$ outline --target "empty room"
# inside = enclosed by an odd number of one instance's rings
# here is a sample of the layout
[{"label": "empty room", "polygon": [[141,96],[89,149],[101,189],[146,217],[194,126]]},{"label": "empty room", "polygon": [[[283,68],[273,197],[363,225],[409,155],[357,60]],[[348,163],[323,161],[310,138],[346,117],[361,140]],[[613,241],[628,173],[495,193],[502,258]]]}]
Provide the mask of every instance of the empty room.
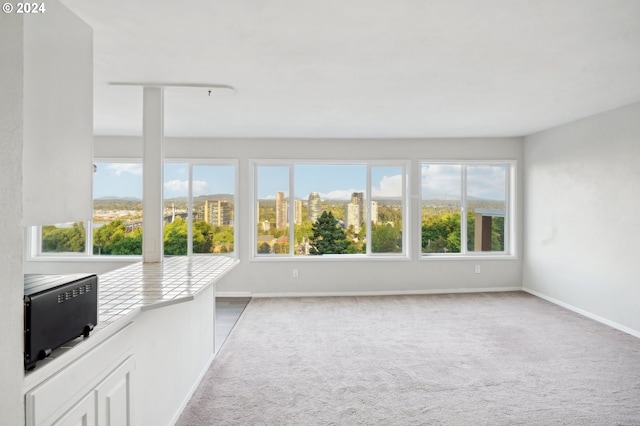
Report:
[{"label": "empty room", "polygon": [[1,252],[0,315],[3,325],[0,374],[0,423],[10,425],[96,424],[105,425],[370,425],[640,425],[640,289],[633,246],[640,235],[640,2],[633,0],[461,0],[316,2],[254,1],[46,0],[34,3],[6,2],[0,15]]}]

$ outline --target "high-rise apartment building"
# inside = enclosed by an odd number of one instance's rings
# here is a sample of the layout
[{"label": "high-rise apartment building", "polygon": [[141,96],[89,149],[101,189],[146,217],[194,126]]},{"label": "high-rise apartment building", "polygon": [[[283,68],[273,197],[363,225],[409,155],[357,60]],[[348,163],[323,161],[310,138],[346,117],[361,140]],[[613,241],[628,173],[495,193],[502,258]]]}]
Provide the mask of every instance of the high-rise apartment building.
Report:
[{"label": "high-rise apartment building", "polygon": [[371,222],[375,224],[378,224],[378,202],[376,201],[371,201]]},{"label": "high-rise apartment building", "polygon": [[276,229],[285,229],[288,225],[288,201],[285,199],[284,192],[277,192],[276,197]]},{"label": "high-rise apartment building", "polygon": [[320,196],[318,192],[310,192],[308,199],[308,214],[309,220],[314,224],[321,215],[321,201]]},{"label": "high-rise apartment building", "polygon": [[351,203],[358,206],[358,212],[359,218],[358,229],[366,220],[366,214],[365,205],[364,192],[353,192],[351,198]]},{"label": "high-rise apartment building", "polygon": [[303,201],[294,199],[294,224],[299,225],[301,225],[302,221],[302,202]]},{"label": "high-rise apartment building", "polygon": [[348,203],[345,207],[345,211],[344,228],[346,229],[353,225],[355,232],[359,232],[361,222],[360,217],[360,205],[352,203]]},{"label": "high-rise apartment building", "polygon": [[204,211],[204,220],[208,223],[214,226],[232,225],[232,208],[228,201],[224,200],[205,200]]}]

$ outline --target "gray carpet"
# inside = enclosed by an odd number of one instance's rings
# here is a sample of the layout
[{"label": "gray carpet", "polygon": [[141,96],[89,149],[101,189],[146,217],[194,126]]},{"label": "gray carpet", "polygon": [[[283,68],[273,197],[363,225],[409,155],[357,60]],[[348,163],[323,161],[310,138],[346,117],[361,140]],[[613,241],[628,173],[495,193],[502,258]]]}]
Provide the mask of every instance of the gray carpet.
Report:
[{"label": "gray carpet", "polygon": [[522,292],[414,296],[252,299],[179,420],[179,425],[640,425],[640,339],[616,330]]}]

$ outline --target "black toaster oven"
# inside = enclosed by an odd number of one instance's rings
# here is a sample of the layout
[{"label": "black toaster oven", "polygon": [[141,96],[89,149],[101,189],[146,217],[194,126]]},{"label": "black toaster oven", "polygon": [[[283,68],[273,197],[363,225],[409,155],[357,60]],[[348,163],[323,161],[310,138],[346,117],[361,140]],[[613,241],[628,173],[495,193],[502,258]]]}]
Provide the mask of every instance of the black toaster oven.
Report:
[{"label": "black toaster oven", "polygon": [[48,275],[30,274],[24,276],[24,361],[25,369],[31,369],[35,367],[37,361],[45,358],[50,355],[53,350],[81,335],[87,337],[98,321],[98,279],[96,275]]}]

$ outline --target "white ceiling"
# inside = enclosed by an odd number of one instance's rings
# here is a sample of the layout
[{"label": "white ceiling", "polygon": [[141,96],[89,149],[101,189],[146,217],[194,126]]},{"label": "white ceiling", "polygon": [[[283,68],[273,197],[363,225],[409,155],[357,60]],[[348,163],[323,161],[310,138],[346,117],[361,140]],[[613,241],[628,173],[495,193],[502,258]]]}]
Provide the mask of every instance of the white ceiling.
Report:
[{"label": "white ceiling", "polygon": [[512,136],[525,135],[640,100],[640,0],[280,0],[200,0],[178,1],[156,0],[62,0],[94,29],[95,81],[95,134],[141,135],[142,91],[136,87],[109,86],[110,82],[141,82],[195,84],[226,84],[237,88],[235,93],[190,89],[168,88],[165,95],[165,127],[167,136],[246,137],[425,137]]}]

